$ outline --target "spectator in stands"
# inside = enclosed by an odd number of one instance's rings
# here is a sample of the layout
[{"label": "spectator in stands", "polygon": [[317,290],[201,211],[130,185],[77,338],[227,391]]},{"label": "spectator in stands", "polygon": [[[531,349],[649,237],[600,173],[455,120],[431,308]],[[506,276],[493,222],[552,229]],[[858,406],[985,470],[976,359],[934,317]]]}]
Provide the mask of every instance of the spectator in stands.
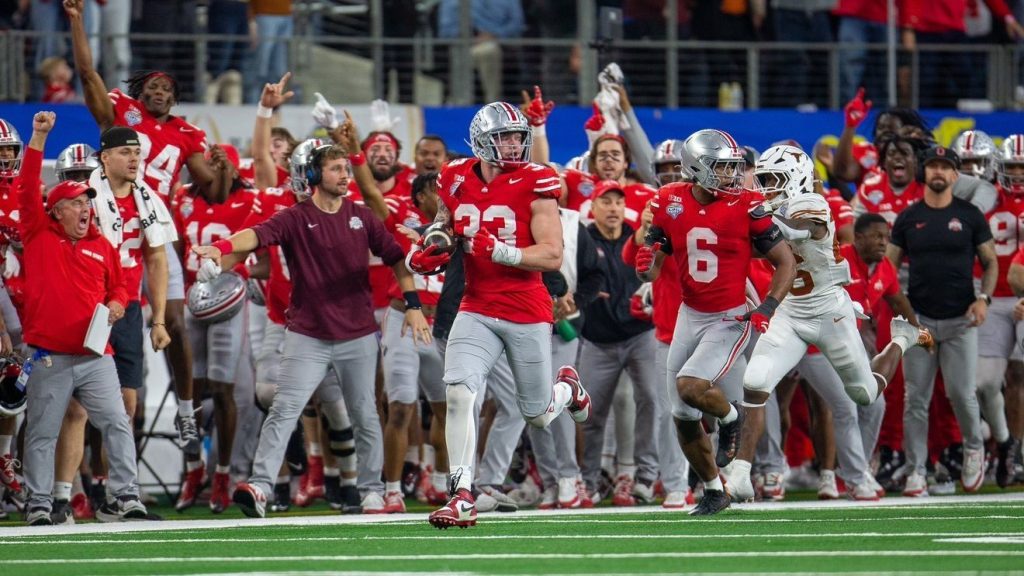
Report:
[{"label": "spectator in stands", "polygon": [[[756,41],[765,17],[763,0],[716,0],[704,2],[696,2],[693,6],[691,27],[695,39],[705,41],[722,41],[751,42]],[[741,50],[718,50],[697,55],[697,70],[692,82],[705,86],[705,94],[694,94],[698,101],[692,105],[703,106],[711,106],[711,91],[724,82],[737,82],[744,86],[746,82],[746,61],[745,52]]]},{"label": "spectator in stands", "polygon": [[[572,62],[575,49],[569,46],[549,46],[542,47],[540,81],[547,96],[558,102],[567,102],[575,100],[577,91],[576,80],[577,69],[573,69]],[[577,24],[576,13],[578,0],[546,0],[532,3],[528,9],[528,20],[537,23],[538,36],[545,39],[576,39]]]},{"label": "spectator in stands", "polygon": [[[64,56],[65,46],[58,32],[62,30],[63,24],[60,0],[35,0],[30,3],[31,9],[30,16],[31,30],[39,35],[34,39],[35,51],[33,70],[40,70],[43,62],[48,58],[55,56]],[[42,96],[44,87],[39,81],[33,88],[33,93],[37,96]]]},{"label": "spectator in stands", "polygon": [[[133,0],[88,0],[85,5],[85,26],[90,39],[90,48],[97,62],[103,63],[102,67],[106,85],[127,90],[126,80],[129,76],[131,65],[131,48],[128,36],[131,24]],[[105,46],[112,48],[112,53],[104,50]]]},{"label": "spectator in stands", "polygon": [[264,84],[277,82],[288,70],[288,44],[294,32],[294,22],[292,14],[292,0],[250,0],[250,26],[255,25],[256,31],[255,47],[256,53],[256,84],[250,91],[248,101],[256,102]]},{"label": "spectator in stands", "polygon": [[832,15],[839,16],[838,41],[843,47],[839,53],[840,73],[840,97],[844,102],[853,98],[859,87],[865,87],[868,94],[877,101],[884,101],[886,92],[883,70],[884,55],[877,51],[870,51],[861,45],[883,43],[887,41],[887,21],[886,2],[882,0],[840,0]]},{"label": "spectator in stands", "polygon": [[[896,219],[886,254],[891,263],[898,268],[904,255],[910,260],[908,296],[921,324],[933,334],[937,345],[936,355],[918,346],[908,350],[904,358],[905,401],[903,442],[907,459],[907,478],[903,492],[904,496],[924,496],[928,491],[925,470],[928,455],[928,416],[936,371],[941,367],[946,391],[963,435],[964,452],[961,482],[965,491],[972,492],[979,489],[984,478],[984,449],[976,387],[976,368],[978,353],[978,336],[976,328],[984,322],[998,275],[998,264],[991,230],[981,211],[976,207],[953,195],[953,183],[957,176],[959,157],[949,149],[936,146],[923,151],[922,159],[925,187],[923,199],[902,211]],[[980,292],[974,292],[973,269],[976,255],[983,269]]]},{"label": "spectator in stands", "polygon": [[71,84],[73,73],[68,63],[63,57],[53,56],[43,61],[38,72],[45,85],[42,101],[49,103],[62,103],[77,100],[77,95]]},{"label": "spectator in stands", "polygon": [[28,19],[29,4],[29,0],[4,0],[0,2],[0,30],[14,29],[18,29],[22,28]]},{"label": "spectator in stands", "polygon": [[[248,52],[248,48],[245,42],[238,39],[224,39],[210,43],[206,70],[209,75],[205,101],[210,104],[220,101],[231,104],[242,104],[241,86],[243,70]],[[249,36],[248,7],[248,0],[211,0],[208,9],[208,33],[213,36]]]},{"label": "spectator in stands", "polygon": [[[774,38],[779,41],[805,43],[828,43],[833,41],[829,11],[836,7],[837,0],[772,0]],[[815,73],[813,77],[824,79],[827,75],[827,54],[822,51],[798,50],[787,50],[782,53],[781,63],[784,67],[779,71],[784,73],[788,87],[783,87],[783,83],[778,83],[784,91],[780,94],[788,104],[800,104],[811,103],[826,108],[828,92],[823,82],[813,87],[809,85],[813,68]]]},{"label": "spectator in stands", "polygon": [[[388,99],[388,80],[391,69],[395,71],[397,80],[397,102],[415,103],[414,86],[414,70],[412,45],[404,45],[384,44],[383,51],[385,76],[384,93],[375,95],[376,98]],[[419,23],[416,0],[382,0],[383,37],[404,39],[411,38],[416,34]]]},{"label": "spectator in stands", "polygon": [[[176,78],[179,91],[176,101],[187,102],[196,100],[194,71],[195,55],[195,43],[191,41],[151,40],[134,39],[134,51],[142,62],[135,65],[137,69],[161,70]],[[194,0],[141,0],[141,18],[132,23],[132,32],[162,34],[196,34],[196,13]],[[119,82],[125,78],[118,78]]]},{"label": "spectator in stands", "polygon": [[[478,74],[485,102],[493,102],[502,99],[503,63],[504,55],[500,40],[521,37],[525,29],[525,21],[521,0],[471,0],[471,20],[474,43],[470,50],[472,63]],[[438,21],[438,36],[442,38],[458,38],[460,34],[459,0],[441,0]]]}]

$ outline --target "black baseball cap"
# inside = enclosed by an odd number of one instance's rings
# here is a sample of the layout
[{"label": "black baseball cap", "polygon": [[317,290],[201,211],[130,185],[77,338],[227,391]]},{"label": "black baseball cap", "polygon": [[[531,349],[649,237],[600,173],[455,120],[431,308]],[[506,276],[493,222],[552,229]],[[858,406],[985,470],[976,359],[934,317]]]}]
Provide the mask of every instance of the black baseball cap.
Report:
[{"label": "black baseball cap", "polygon": [[954,150],[941,146],[933,146],[923,150],[921,160],[922,166],[926,166],[929,162],[937,160],[945,161],[951,164],[953,168],[959,170],[961,164],[959,156]]},{"label": "black baseball cap", "polygon": [[102,151],[124,146],[141,146],[137,132],[131,128],[119,126],[114,126],[106,130],[101,134],[99,151]]}]

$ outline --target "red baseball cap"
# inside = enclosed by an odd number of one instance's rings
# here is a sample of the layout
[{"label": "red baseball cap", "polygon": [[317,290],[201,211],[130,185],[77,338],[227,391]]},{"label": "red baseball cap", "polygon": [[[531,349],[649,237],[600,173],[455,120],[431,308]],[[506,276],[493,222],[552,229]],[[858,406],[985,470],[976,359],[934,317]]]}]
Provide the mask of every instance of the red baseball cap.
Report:
[{"label": "red baseball cap", "polygon": [[84,183],[69,180],[60,183],[50,190],[47,196],[46,208],[49,212],[56,204],[62,200],[75,198],[82,194],[86,194],[89,199],[96,198],[96,191]]},{"label": "red baseball cap", "polygon": [[612,180],[602,180],[595,184],[593,194],[593,198],[596,199],[608,192],[618,192],[625,198],[625,194],[624,187],[618,181]]}]

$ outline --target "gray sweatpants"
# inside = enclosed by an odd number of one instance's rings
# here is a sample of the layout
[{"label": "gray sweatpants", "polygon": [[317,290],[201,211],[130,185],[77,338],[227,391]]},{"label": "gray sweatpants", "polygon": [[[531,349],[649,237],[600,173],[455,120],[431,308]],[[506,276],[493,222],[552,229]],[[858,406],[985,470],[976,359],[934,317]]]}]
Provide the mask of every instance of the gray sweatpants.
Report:
[{"label": "gray sweatpants", "polygon": [[868,464],[863,445],[858,418],[857,406],[846,394],[843,383],[835,369],[822,353],[805,355],[798,364],[797,368],[801,375],[824,400],[832,412],[839,475],[847,484],[858,485],[864,483],[868,472]]},{"label": "gray sweatpants", "polygon": [[[563,413],[553,420],[548,427],[542,429],[531,426],[527,428],[538,469],[545,486],[553,486],[559,478],[576,478],[580,473],[575,451],[576,433],[576,424],[567,413]],[[552,357],[553,379],[562,365],[575,365],[580,343],[579,339],[567,342],[560,337],[552,336]]]},{"label": "gray sweatpants", "polygon": [[584,459],[581,466],[584,480],[591,489],[595,486],[601,469],[601,454],[603,446],[604,430],[619,377],[625,369],[633,383],[636,404],[635,457],[637,465],[637,477],[654,481],[658,475],[658,439],[656,433],[659,409],[660,387],[655,366],[656,357],[654,331],[650,330],[622,342],[611,344],[598,344],[588,341],[584,342],[580,356],[580,377],[591,398],[591,417],[583,424],[584,444]]},{"label": "gray sweatpants", "polygon": [[978,353],[978,330],[968,325],[967,317],[938,320],[918,314],[919,322],[931,332],[935,340],[937,351],[935,355],[920,347],[914,347],[907,351],[903,359],[905,388],[904,431],[903,447],[906,453],[908,470],[924,474],[928,455],[927,445],[929,408],[934,388],[934,380],[938,367],[942,368],[946,393],[960,427],[965,449],[981,449],[983,445],[980,420],[980,410],[976,394],[976,368]]},{"label": "gray sweatpants", "polygon": [[359,472],[357,481],[360,492],[384,492],[381,477],[383,461],[382,429],[376,408],[374,378],[379,347],[376,333],[350,340],[336,341],[321,340],[293,332],[286,331],[277,389],[270,409],[262,427],[253,467],[253,474],[248,481],[268,494],[276,480],[290,436],[302,411],[332,367],[337,375],[354,427]]},{"label": "gray sweatpants", "polygon": [[[29,498],[27,506],[29,510],[36,508],[51,509],[56,444],[66,410],[72,394],[88,412],[90,422],[101,432],[108,457],[109,465],[107,488],[108,496],[138,495],[135,447],[131,426],[123,402],[114,362],[112,356],[103,356],[54,354],[50,356],[51,365],[47,367],[44,360],[36,361],[26,389],[27,394],[26,433],[24,461]],[[34,355],[35,349],[30,347],[30,353]]]},{"label": "gray sweatpants", "polygon": [[657,340],[656,345],[656,381],[662,384],[657,386],[658,398],[657,442],[660,476],[666,492],[684,492],[688,489],[687,478],[689,466],[682,452],[677,435],[677,429],[671,413],[671,394],[678,394],[675,386],[669,386],[667,361],[670,345]]}]

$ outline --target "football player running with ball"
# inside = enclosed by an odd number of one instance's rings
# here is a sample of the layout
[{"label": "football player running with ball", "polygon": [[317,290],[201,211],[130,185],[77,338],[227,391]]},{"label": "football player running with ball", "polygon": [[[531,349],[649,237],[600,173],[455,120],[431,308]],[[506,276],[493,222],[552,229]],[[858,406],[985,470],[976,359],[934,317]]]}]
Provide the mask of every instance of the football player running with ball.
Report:
[{"label": "football player running with ball", "polygon": [[928,332],[917,327],[917,319],[897,317],[892,321],[893,341],[873,361],[864,353],[859,334],[855,309],[844,286],[850,282],[849,264],[841,257],[827,198],[814,190],[814,164],[802,150],[791,146],[775,146],[764,152],[755,165],[756,185],[765,198],[765,205],[773,214],[772,219],[792,248],[797,262],[797,274],[787,298],[778,308],[769,326],[766,318],[763,333],[755,346],[744,377],[743,425],[738,455],[727,471],[727,482],[733,500],[743,501],[754,497],[754,491],[750,481],[750,469],[757,444],[764,430],[764,406],[775,386],[806,355],[808,344],[817,346],[841,378],[847,395],[859,406],[871,404],[881,395],[906,350],[914,345],[930,343]]},{"label": "football player running with ball", "polygon": [[[551,385],[552,300],[541,279],[541,271],[558,271],[562,258],[562,235],[557,202],[560,191],[559,176],[550,168],[529,162],[532,137],[527,118],[513,105],[496,101],[479,110],[470,124],[470,142],[475,157],[445,164],[438,178],[439,210],[433,226],[451,227],[465,252],[466,291],[447,343],[444,378],[447,403],[446,438],[450,469],[450,501],[430,515],[429,522],[439,528],[472,526],[476,521],[475,501],[470,491],[476,448],[476,425],[473,413],[477,395],[503,350],[514,374],[520,411],[528,423],[543,429],[566,408],[577,423],[588,419],[590,402],[573,367],[563,367]],[[422,274],[436,273],[450,258],[434,244],[424,249],[422,243],[414,247],[407,260],[411,271]]]}]

